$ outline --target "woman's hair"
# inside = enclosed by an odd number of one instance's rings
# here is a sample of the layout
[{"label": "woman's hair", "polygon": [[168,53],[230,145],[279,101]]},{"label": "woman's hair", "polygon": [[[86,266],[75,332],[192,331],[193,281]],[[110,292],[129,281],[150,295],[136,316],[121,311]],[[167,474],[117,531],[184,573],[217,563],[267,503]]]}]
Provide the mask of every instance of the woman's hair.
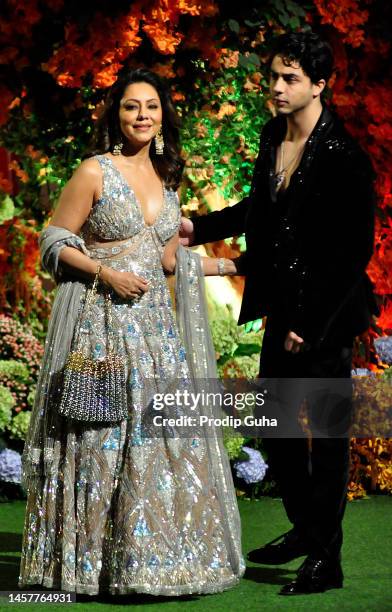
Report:
[{"label": "woman's hair", "polygon": [[96,124],[90,148],[83,158],[105,153],[113,149],[114,145],[120,143],[123,138],[119,122],[119,106],[125,90],[130,84],[142,82],[150,84],[157,91],[162,107],[162,132],[164,140],[164,155],[156,155],[154,142],[150,148],[150,156],[155,169],[167,187],[176,190],[179,185],[184,164],[180,154],[179,135],[179,118],[175,110],[168,88],[159,76],[146,69],[138,68],[136,69],[124,69],[120,72],[116,81],[111,87],[107,93],[103,110]]},{"label": "woman's hair", "polygon": [[323,78],[327,83],[332,73],[334,60],[332,50],[329,44],[323,40],[316,34],[310,31],[304,32],[291,32],[280,36],[272,41],[272,47],[270,55],[270,64],[276,55],[280,55],[286,65],[290,65],[294,62],[298,62],[300,66],[314,84]]}]

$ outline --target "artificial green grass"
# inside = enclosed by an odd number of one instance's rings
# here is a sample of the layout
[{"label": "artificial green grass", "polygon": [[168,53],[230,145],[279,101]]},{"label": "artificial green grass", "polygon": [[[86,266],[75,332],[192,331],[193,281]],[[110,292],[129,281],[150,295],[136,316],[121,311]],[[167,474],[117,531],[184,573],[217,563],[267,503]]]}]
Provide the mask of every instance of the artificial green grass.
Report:
[{"label": "artificial green grass", "polygon": [[[282,566],[259,566],[249,563],[245,576],[237,587],[225,592],[214,595],[179,598],[148,597],[143,595],[115,597],[105,595],[93,597],[77,595],[77,604],[71,604],[71,610],[80,611],[88,609],[103,612],[109,610],[124,610],[124,606],[132,606],[132,611],[156,611],[164,607],[168,612],[184,610],[191,612],[239,611],[254,612],[262,610],[271,611],[321,611],[328,610],[384,612],[392,612],[392,496],[373,496],[366,499],[348,503],[344,523],[343,567],[346,579],[344,588],[314,595],[287,597],[278,596],[278,591],[282,585],[294,578],[296,568],[300,565],[301,559]],[[280,500],[264,497],[258,501],[239,500],[243,530],[243,547],[244,553],[263,544],[290,528]],[[19,570],[19,558],[23,525],[24,503],[19,501],[0,505],[0,590],[16,590]],[[12,604],[22,610],[58,610],[60,606],[51,604]],[[0,610],[11,609],[5,600],[0,600]],[[41,590],[37,587],[30,590]]]}]

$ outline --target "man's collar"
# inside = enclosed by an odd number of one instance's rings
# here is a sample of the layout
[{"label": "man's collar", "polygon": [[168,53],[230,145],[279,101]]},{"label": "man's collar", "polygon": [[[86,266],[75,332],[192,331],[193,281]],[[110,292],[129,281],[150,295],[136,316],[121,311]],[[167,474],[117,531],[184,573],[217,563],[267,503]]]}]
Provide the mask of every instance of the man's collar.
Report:
[{"label": "man's collar", "polygon": [[[320,136],[331,124],[333,121],[333,115],[324,103],[322,106],[322,111],[319,118],[312,131],[307,141],[307,144]],[[284,140],[287,130],[287,120],[286,116],[280,115],[275,118],[275,128],[272,135],[272,142],[273,146],[277,146]]]}]

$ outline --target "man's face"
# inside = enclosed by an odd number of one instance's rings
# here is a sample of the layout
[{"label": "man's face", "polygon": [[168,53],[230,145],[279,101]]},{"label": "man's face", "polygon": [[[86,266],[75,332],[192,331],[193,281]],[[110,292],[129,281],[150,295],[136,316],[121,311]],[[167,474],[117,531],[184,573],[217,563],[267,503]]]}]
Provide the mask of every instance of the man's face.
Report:
[{"label": "man's face", "polygon": [[320,92],[320,84],[314,85],[300,66],[298,62],[294,61],[290,65],[286,65],[280,55],[276,55],[273,59],[270,70],[270,91],[273,103],[278,114],[287,115],[291,114],[303,109],[311,104],[315,98]]}]

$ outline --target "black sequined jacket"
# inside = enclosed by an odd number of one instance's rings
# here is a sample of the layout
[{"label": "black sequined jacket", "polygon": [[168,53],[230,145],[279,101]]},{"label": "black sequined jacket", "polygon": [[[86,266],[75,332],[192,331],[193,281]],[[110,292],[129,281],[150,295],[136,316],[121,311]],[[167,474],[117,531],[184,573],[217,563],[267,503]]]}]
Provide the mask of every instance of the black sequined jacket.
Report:
[{"label": "black sequined jacket", "polygon": [[292,176],[288,188],[284,194],[277,197],[274,185],[274,175],[276,148],[285,137],[286,121],[282,116],[268,121],[261,134],[259,153],[255,166],[250,195],[234,206],[193,219],[195,231],[195,245],[245,233],[248,251],[240,258],[239,266],[246,279],[239,324],[272,314],[312,345],[351,342],[354,337],[367,329],[372,314],[377,310],[370,282],[365,271],[373,251],[374,229],[374,173],[369,158],[350,136],[336,116],[325,107],[307,143],[300,164]]}]

